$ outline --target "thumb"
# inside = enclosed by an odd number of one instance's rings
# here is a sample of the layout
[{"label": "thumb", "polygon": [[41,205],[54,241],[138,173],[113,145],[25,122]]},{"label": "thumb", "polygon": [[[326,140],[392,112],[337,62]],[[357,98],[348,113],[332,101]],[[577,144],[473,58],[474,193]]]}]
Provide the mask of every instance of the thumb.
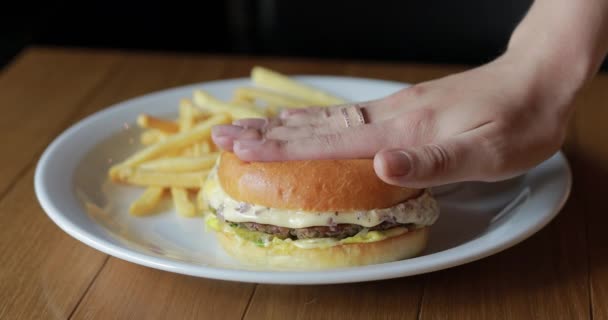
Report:
[{"label": "thumb", "polygon": [[453,138],[441,143],[424,145],[400,149],[387,149],[381,150],[374,156],[374,169],[379,178],[390,184],[404,187],[417,188],[424,188],[467,180],[480,178],[488,166],[489,159],[486,150],[467,139],[459,139]]}]

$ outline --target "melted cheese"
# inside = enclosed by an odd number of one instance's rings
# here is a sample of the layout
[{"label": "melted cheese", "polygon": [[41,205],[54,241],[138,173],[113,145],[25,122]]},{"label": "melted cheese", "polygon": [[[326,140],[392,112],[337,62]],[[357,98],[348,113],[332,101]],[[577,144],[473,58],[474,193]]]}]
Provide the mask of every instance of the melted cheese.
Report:
[{"label": "melted cheese", "polygon": [[302,228],[314,226],[324,226],[340,224],[355,224],[367,227],[373,227],[385,221],[394,221],[405,224],[411,223],[421,227],[433,224],[439,216],[438,204],[428,191],[418,197],[389,208],[377,209],[366,211],[334,212],[314,212],[298,210],[287,210],[272,208],[240,202],[230,197],[222,188],[217,177],[215,168],[209,175],[204,187],[205,196],[210,206],[227,221],[238,222],[253,222],[291,228]]}]

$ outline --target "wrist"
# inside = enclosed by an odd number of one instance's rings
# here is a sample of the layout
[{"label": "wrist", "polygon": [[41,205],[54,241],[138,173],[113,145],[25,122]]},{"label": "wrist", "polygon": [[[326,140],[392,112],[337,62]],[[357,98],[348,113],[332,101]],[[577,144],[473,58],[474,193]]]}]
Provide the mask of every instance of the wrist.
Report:
[{"label": "wrist", "polygon": [[536,104],[549,107],[569,114],[572,102],[579,91],[593,74],[589,57],[583,54],[575,55],[555,49],[541,47],[537,45],[519,43],[515,45],[510,45],[507,51],[497,60],[505,63],[526,87],[532,101]]},{"label": "wrist", "polygon": [[578,90],[595,74],[597,68],[593,50],[583,47],[574,47],[565,41],[541,35],[537,37],[530,37],[530,33],[522,34],[524,30],[516,30],[508,45],[507,50],[504,55],[510,58],[520,60],[523,65],[525,65],[540,76],[551,82],[560,82],[567,88]]},{"label": "wrist", "polygon": [[608,1],[602,0],[574,1],[566,0],[540,0],[534,2],[528,13],[514,31],[509,41],[506,56],[515,57],[529,68],[544,82],[554,87],[555,93],[572,96],[592,78],[598,70],[608,50]]}]

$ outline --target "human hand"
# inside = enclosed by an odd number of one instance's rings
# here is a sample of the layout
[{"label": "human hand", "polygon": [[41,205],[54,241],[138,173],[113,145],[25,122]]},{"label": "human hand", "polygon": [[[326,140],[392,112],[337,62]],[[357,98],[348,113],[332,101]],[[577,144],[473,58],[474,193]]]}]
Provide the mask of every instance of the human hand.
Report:
[{"label": "human hand", "polygon": [[[488,64],[465,72],[411,86],[381,99],[360,103],[326,108],[286,109],[278,118],[238,120],[232,125],[214,127],[212,136],[215,143],[223,149],[233,151],[241,159],[247,161],[272,161],[321,159],[373,158],[375,172],[385,182],[401,186],[420,188],[463,181],[496,181],[518,175],[549,157],[559,149],[563,141],[570,112],[568,106],[574,94],[564,90],[557,90],[546,77],[513,57],[504,56]],[[357,109],[361,110],[365,123],[358,123]],[[346,127],[343,107],[352,125]]]}]

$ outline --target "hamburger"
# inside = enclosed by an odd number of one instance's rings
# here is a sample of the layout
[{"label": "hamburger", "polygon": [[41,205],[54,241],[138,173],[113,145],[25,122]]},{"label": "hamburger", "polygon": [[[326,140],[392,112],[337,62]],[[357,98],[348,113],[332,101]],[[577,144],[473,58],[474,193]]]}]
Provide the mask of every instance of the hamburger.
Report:
[{"label": "hamburger", "polygon": [[203,196],[209,205],[211,213],[206,216],[206,225],[214,231],[221,246],[227,253],[245,265],[276,269],[321,269],[358,266],[389,262],[418,256],[426,247],[430,228],[438,218],[439,210],[438,205],[429,190],[398,187],[385,183],[376,176],[371,159],[335,160],[310,160],[279,162],[244,162],[229,152],[222,152],[203,186]]}]

